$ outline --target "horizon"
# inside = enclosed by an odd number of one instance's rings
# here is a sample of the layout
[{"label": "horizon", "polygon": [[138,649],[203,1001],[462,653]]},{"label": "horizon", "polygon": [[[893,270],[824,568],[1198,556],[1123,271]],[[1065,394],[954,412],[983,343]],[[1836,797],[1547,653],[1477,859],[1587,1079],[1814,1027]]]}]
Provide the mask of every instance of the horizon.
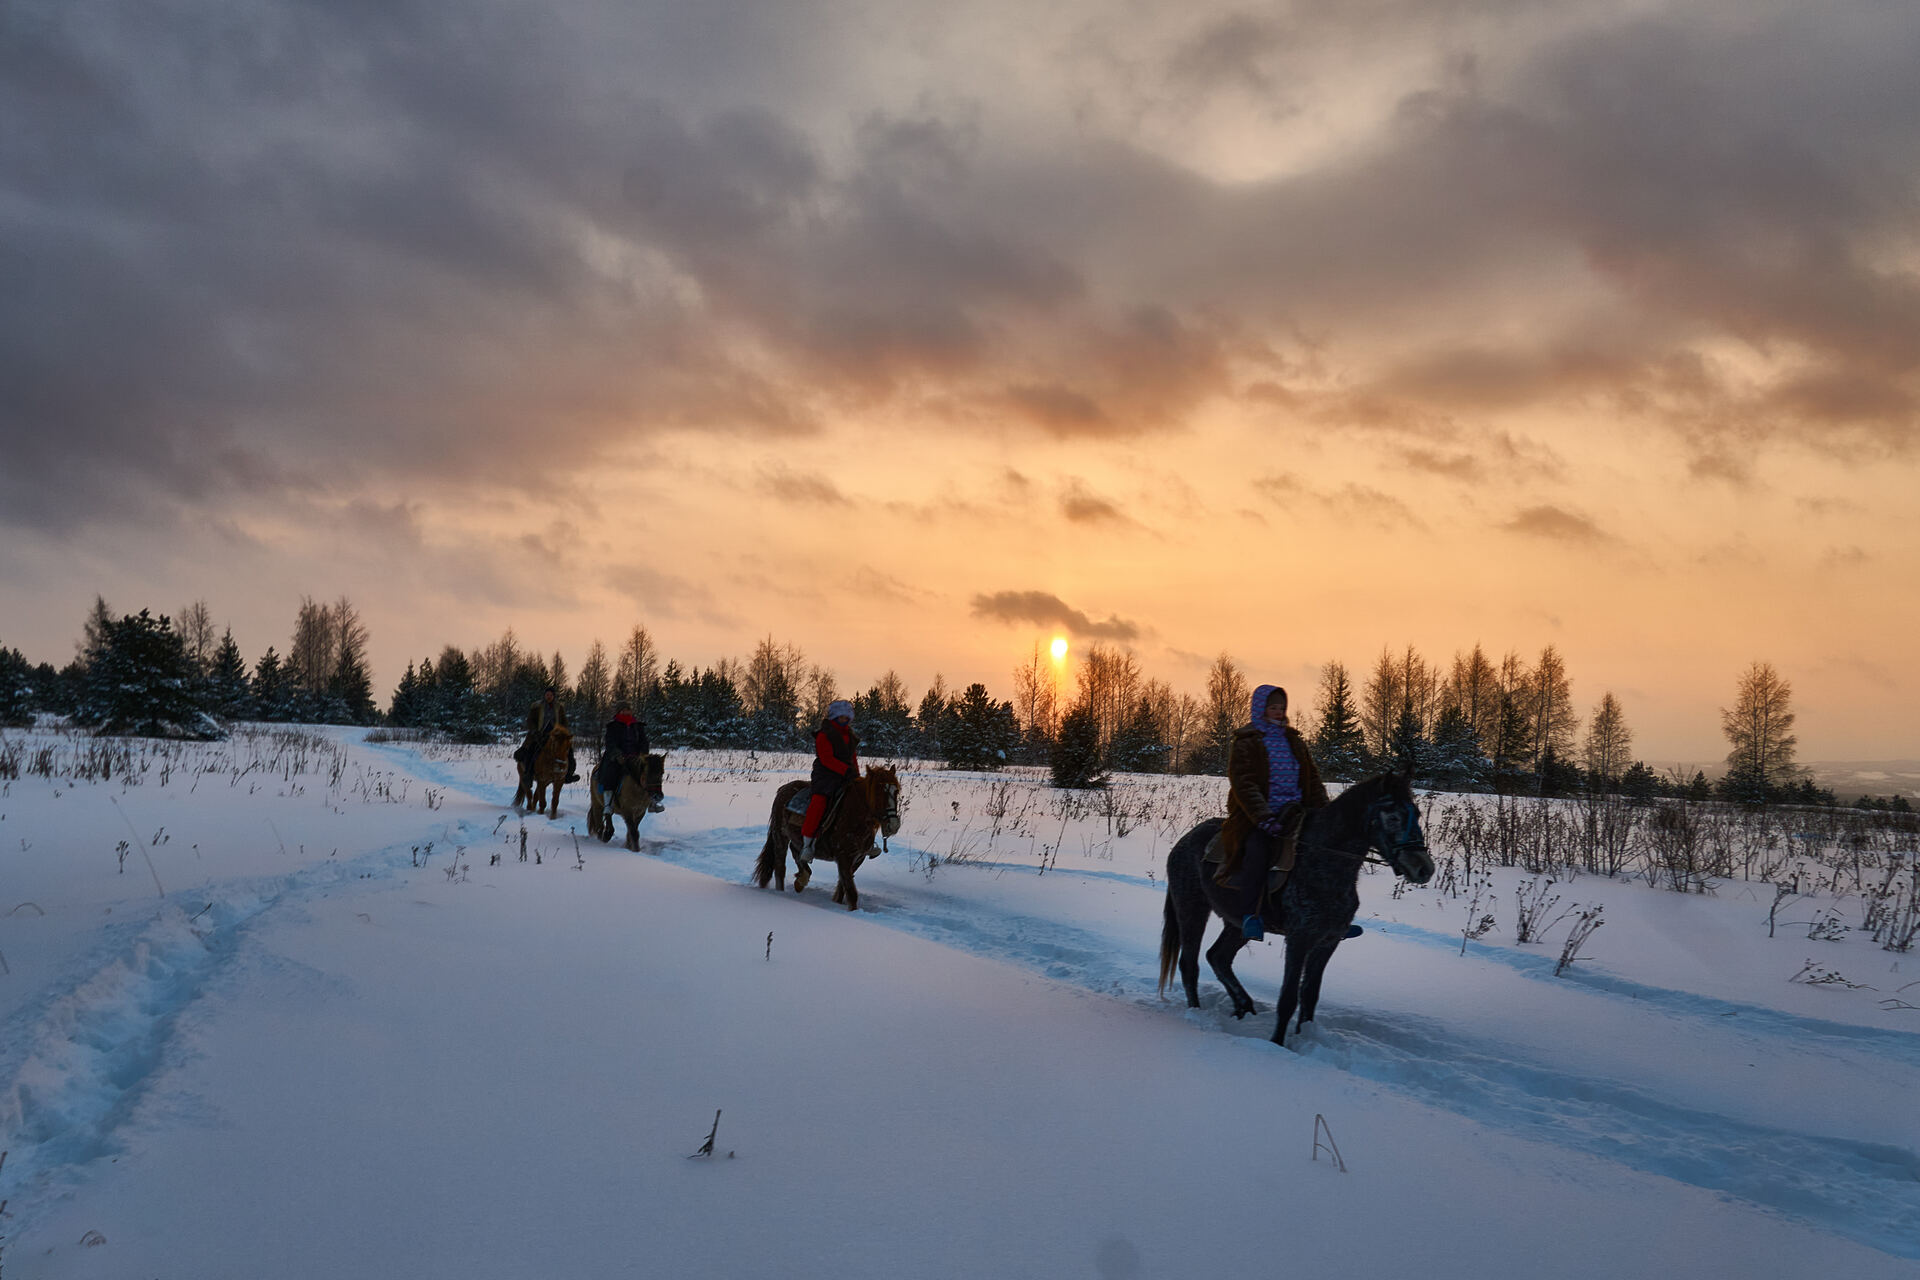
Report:
[{"label": "horizon", "polygon": [[1911,636],[1920,633],[1920,449],[1920,192],[1896,179],[1920,163],[1920,10],[1853,0],[1825,7],[1626,3],[1127,8],[1102,3],[771,7],[504,1],[332,11],[286,0],[154,14],[129,0],[29,0],[7,31],[0,111],[34,127],[0,137],[0,455],[0,644],[63,667],[96,592],[123,614],[206,601],[249,660],[286,644],[300,597],[353,599],[368,625],[376,701],[384,708],[407,662],[515,632],[529,649],[579,660],[644,622],[664,655],[704,667],[774,635],[858,690],[894,669],[915,689],[980,682],[1000,697],[1035,642],[1120,643],[1177,692],[1199,692],[1218,652],[1309,706],[1329,659],[1361,679],[1380,650],[1561,652],[1583,724],[1605,692],[1620,699],[1640,758],[1724,761],[1718,714],[1753,660],[1791,680],[1803,762],[1920,758]]}]

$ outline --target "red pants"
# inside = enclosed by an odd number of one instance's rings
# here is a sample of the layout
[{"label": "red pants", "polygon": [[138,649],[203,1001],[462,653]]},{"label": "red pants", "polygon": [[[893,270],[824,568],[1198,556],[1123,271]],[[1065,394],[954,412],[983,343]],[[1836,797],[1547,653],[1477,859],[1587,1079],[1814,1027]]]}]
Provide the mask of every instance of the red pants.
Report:
[{"label": "red pants", "polygon": [[810,798],[802,823],[802,837],[815,837],[827,805],[827,798],[815,792]]}]

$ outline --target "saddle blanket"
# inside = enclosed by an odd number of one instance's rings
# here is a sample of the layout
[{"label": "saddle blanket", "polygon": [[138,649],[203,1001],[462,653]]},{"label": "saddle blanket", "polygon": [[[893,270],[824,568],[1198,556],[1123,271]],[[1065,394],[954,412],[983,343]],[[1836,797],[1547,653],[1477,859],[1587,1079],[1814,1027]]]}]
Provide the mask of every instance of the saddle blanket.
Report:
[{"label": "saddle blanket", "polygon": [[803,819],[812,794],[811,787],[800,789],[789,801],[786,807],[788,812]]}]

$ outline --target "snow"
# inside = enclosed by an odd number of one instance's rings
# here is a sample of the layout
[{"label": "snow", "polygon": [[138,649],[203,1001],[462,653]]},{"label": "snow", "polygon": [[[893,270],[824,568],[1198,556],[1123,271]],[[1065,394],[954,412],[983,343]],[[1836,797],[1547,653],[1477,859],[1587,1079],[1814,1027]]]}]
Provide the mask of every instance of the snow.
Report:
[{"label": "snow", "polygon": [[[1516,869],[1494,869],[1496,930],[1462,947],[1467,901],[1372,873],[1362,881],[1366,933],[1331,963],[1317,1021],[1283,1050],[1267,1041],[1284,948],[1251,946],[1237,968],[1264,1012],[1238,1024],[1204,965],[1201,1010],[1156,993],[1165,849],[1220,801],[1218,779],[1123,778],[1110,796],[1061,797],[1028,778],[907,769],[903,831],[859,873],[861,911],[833,906],[830,866],[803,896],[749,885],[773,793],[802,762],[734,752],[672,754],[665,812],[646,819],[639,855],[584,837],[585,792],[568,788],[559,820],[513,814],[505,750],[361,742],[362,730],[245,731],[223,744],[130,743],[111,780],[74,778],[95,743],[46,730],[0,737],[0,749],[53,752],[51,770],[0,782],[0,1193],[7,1277],[207,1276],[1184,1276],[1248,1270],[1322,1275],[1913,1276],[1920,1250],[1920,1016],[1920,960],[1849,939],[1809,940],[1810,901],[1768,937],[1769,887],[1728,880],[1708,897],[1586,876],[1554,887],[1567,902],[1604,903],[1605,925],[1558,978],[1560,939],[1512,945]],[[1810,960],[1860,986],[1789,981]],[[1347,1170],[1313,1142],[1323,1116]],[[714,1157],[690,1160],[720,1110]]]}]

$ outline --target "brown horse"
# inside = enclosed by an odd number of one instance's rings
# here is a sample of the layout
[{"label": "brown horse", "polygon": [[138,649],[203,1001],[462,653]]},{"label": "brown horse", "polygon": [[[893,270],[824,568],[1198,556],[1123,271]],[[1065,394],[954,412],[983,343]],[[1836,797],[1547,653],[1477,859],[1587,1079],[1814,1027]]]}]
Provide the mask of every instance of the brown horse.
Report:
[{"label": "brown horse", "polygon": [[665,756],[660,753],[651,753],[640,767],[641,778],[636,778],[631,772],[623,773],[609,804],[601,788],[598,769],[592,770],[589,780],[590,793],[589,832],[604,843],[612,841],[615,814],[625,819],[627,830],[626,849],[639,851],[638,826],[647,814],[663,797]]},{"label": "brown horse", "polygon": [[[816,842],[816,856],[834,860],[840,874],[832,900],[854,911],[858,904],[858,894],[853,873],[870,854],[876,833],[889,837],[900,831],[899,783],[893,767],[869,766],[864,776],[848,781],[829,823],[823,823]],[[764,889],[771,881],[784,890],[787,854],[795,855],[794,891],[802,892],[811,878],[810,865],[800,860],[802,815],[789,809],[791,799],[809,785],[804,781],[793,781],[780,788],[773,802],[767,838],[755,867],[756,884]]]},{"label": "brown horse", "polygon": [[[559,816],[559,794],[568,777],[571,754],[572,731],[564,725],[556,725],[550,730],[545,742],[531,762],[516,762],[519,770],[519,785],[513,801],[514,806],[526,806],[555,818]],[[547,790],[551,785],[551,805],[549,809]]]}]

